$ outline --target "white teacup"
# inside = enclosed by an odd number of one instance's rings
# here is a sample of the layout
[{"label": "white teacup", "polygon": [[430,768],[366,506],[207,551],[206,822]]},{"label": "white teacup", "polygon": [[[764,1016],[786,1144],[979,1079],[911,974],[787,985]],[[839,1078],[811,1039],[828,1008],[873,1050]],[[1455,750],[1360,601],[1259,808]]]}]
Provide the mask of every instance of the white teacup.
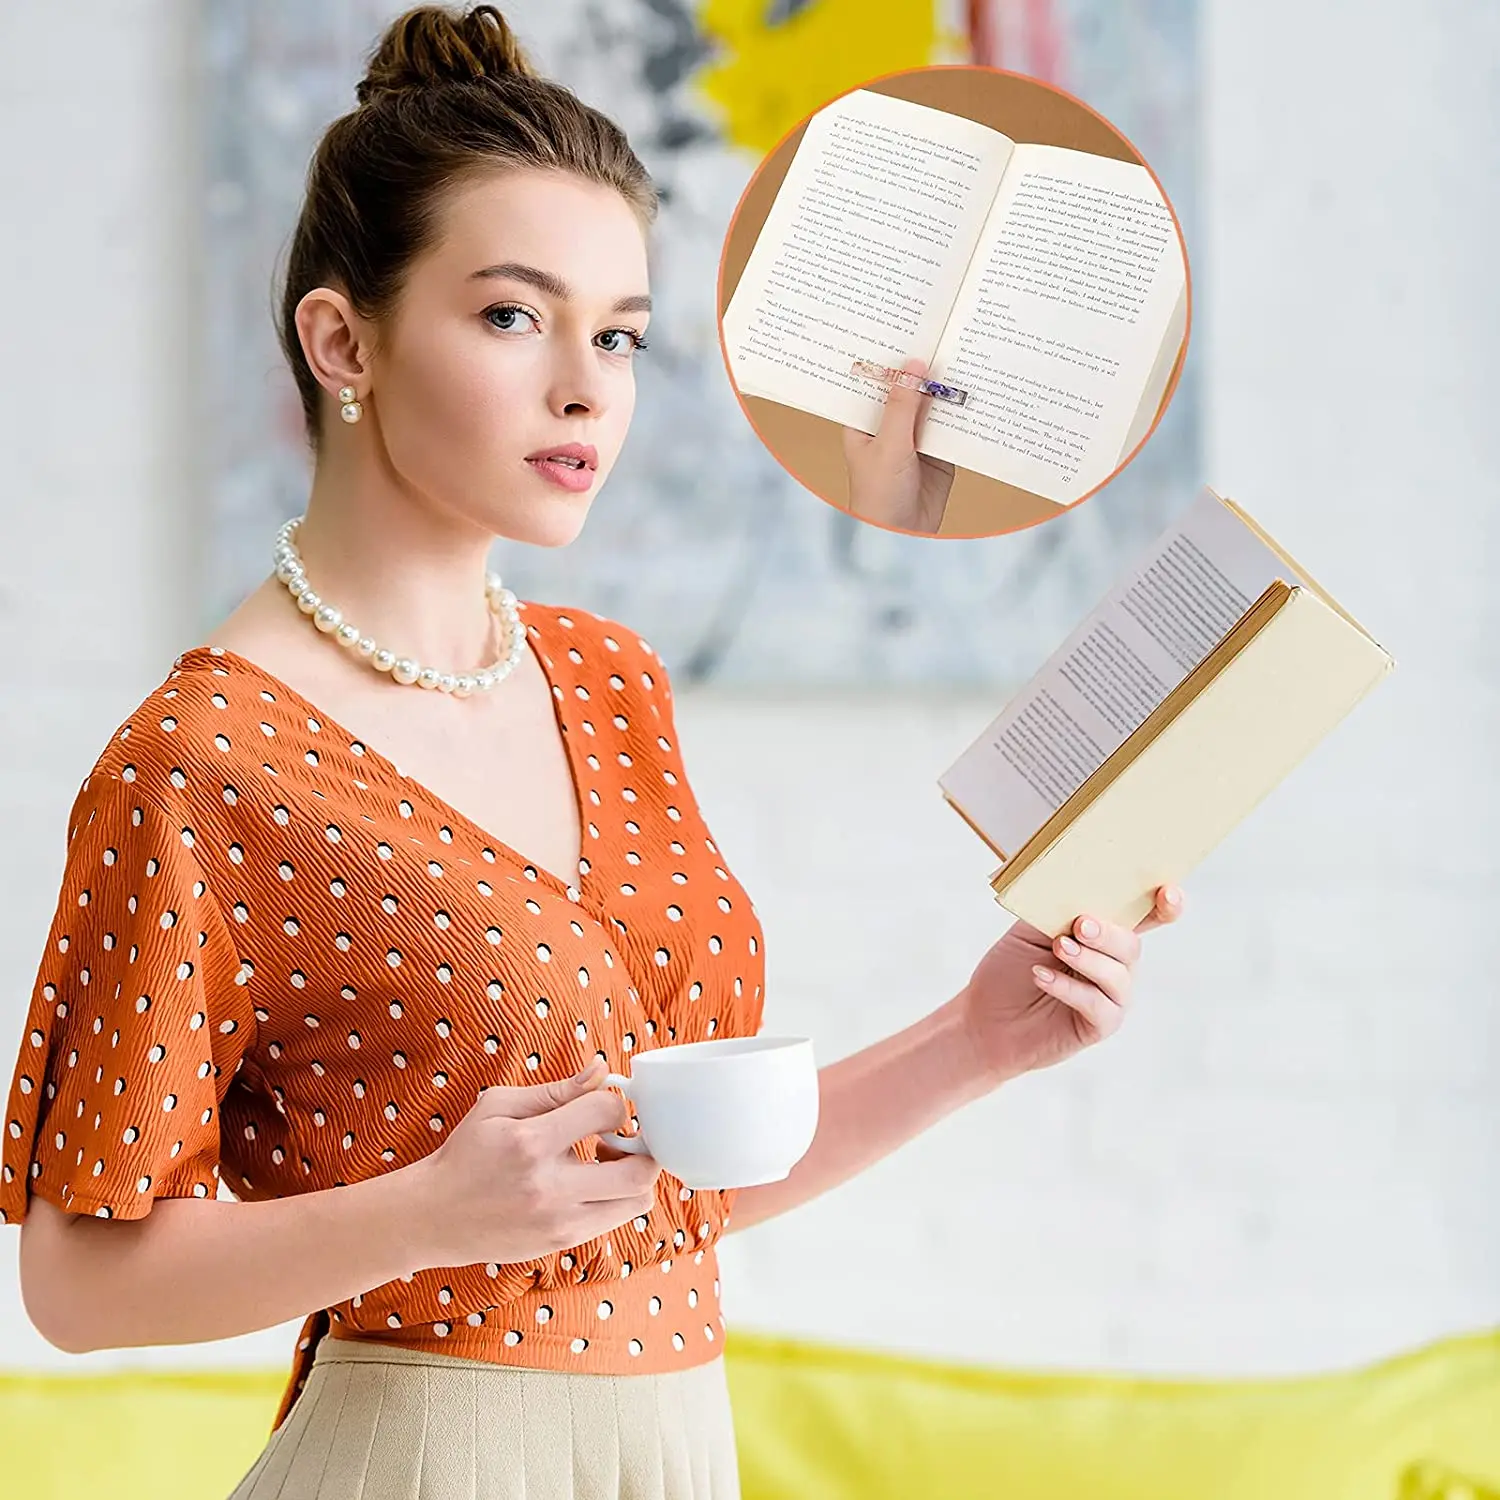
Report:
[{"label": "white teacup", "polygon": [[672,1045],[635,1054],[631,1060],[632,1076],[608,1074],[607,1085],[619,1088],[633,1102],[640,1129],[638,1135],[602,1134],[600,1140],[623,1151],[650,1155],[687,1187],[707,1190],[751,1186],[785,1178],[811,1145],[819,1119],[819,1082],[810,1038],[755,1036]]}]

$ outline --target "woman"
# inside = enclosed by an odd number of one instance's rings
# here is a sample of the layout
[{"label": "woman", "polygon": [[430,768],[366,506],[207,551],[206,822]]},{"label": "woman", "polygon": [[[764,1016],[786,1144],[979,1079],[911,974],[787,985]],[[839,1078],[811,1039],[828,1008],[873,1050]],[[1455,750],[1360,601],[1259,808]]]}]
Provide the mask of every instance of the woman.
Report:
[{"label": "woman", "polygon": [[25,1222],[20,1265],[29,1315],[64,1350],[207,1341],[308,1315],[271,1438],[235,1497],[736,1495],[715,1248],[721,1234],[816,1197],[1007,1078],[1055,1062],[1117,1027],[1127,1002],[1138,936],[1085,918],[1058,943],[1014,927],[981,959],[965,989],[914,1027],[823,1070],[818,1139],[786,1181],[738,1191],[700,1192],[597,1140],[630,1117],[601,1079],[639,1049],[756,1031],[764,1002],[761,926],[702,820],[678,755],[668,674],[649,646],[618,621],[514,598],[484,568],[493,537],[559,547],[575,537],[626,436],[649,309],[645,232],[655,209],[648,178],[615,126],[531,69],[493,6],[459,16],[424,6],[392,23],[347,114],[319,144],[288,263],[281,338],[302,394],[316,465],[306,517],[276,538],[272,575],[124,723],[83,784],[71,816],[67,867],[7,1106],[0,1172],[0,1222]]}]

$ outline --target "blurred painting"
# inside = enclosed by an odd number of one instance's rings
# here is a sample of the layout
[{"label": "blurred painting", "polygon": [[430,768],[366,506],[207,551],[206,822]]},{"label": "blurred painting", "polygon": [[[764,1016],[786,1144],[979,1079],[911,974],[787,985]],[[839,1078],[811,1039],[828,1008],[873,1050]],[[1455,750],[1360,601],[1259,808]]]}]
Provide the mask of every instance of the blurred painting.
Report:
[{"label": "blurred painting", "polygon": [[[978,61],[1042,77],[1076,94],[1124,132],[1158,173],[1182,220],[1197,281],[1197,0],[595,0],[503,7],[538,67],[619,122],[656,182],[663,201],[652,244],[652,348],[638,359],[638,407],[624,450],[577,541],[555,550],[498,542],[491,560],[519,595],[570,604],[621,619],[659,650],[676,679],[762,687],[1008,686],[1026,676],[1201,481],[1194,354],[1156,435],[1125,472],[1084,505],[1038,528],[986,540],[911,538],[858,523],[804,491],[765,451],[731,392],[719,348],[713,301],[720,249],[738,198],[757,163],[785,132],[835,94],[880,74],[929,63]],[[221,0],[201,11],[207,288],[204,359],[211,527],[205,627],[220,618],[267,571],[275,527],[304,508],[310,475],[296,392],[274,340],[275,292],[313,145],[328,121],[351,108],[369,48],[400,7],[371,0]]]}]

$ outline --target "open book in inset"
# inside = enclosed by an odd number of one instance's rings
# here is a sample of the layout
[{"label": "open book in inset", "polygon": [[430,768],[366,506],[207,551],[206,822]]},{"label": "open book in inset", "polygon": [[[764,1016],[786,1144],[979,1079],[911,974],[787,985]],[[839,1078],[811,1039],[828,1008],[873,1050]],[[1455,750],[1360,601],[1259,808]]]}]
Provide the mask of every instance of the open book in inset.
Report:
[{"label": "open book in inset", "polygon": [[1173,217],[1149,171],[1136,164],[1059,147],[1019,143],[972,119],[867,90],[855,90],[811,118],[724,314],[723,329],[732,377],[742,391],[874,434],[885,406],[885,390],[850,372],[855,358],[896,367],[912,356],[926,361],[934,378],[969,392],[961,407],[931,400],[918,435],[918,450],[1066,505],[1106,480],[1148,431],[1164,395],[1187,329],[1186,271]]},{"label": "open book in inset", "polygon": [[1151,910],[1157,886],[1181,880],[1313,748],[1394,665],[1390,655],[1235,503],[1206,490],[1052,656],[981,735],[938,780],[944,796],[1005,863],[990,880],[999,903],[1054,937],[1085,912],[1132,927]]}]

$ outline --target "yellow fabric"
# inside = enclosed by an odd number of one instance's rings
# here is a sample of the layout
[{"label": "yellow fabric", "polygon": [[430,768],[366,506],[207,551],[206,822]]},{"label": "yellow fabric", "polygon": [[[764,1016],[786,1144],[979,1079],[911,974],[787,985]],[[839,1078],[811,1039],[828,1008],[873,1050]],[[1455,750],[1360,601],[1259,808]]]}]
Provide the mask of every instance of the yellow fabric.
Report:
[{"label": "yellow fabric", "polygon": [[1404,1475],[1399,1500],[1500,1500],[1500,1490],[1479,1484],[1470,1476],[1462,1475],[1440,1464],[1422,1464],[1414,1466]]},{"label": "yellow fabric", "polygon": [[1473,1486],[1500,1484],[1500,1331],[1450,1340],[1363,1370],[1293,1379],[1191,1382],[968,1369],[742,1336],[726,1344],[746,1497],[797,1496],[827,1500],[992,1497],[996,1500],[1486,1500]]},{"label": "yellow fabric", "polygon": [[[1192,1382],[1008,1372],[836,1349],[744,1333],[731,1333],[726,1350],[746,1500],[967,1500],[1496,1500],[1500,1495],[1500,1331],[1448,1340],[1366,1369],[1279,1381]],[[277,1370],[239,1373],[0,1374],[0,1496],[42,1500],[208,1500],[228,1494],[264,1444],[285,1376]]]}]

